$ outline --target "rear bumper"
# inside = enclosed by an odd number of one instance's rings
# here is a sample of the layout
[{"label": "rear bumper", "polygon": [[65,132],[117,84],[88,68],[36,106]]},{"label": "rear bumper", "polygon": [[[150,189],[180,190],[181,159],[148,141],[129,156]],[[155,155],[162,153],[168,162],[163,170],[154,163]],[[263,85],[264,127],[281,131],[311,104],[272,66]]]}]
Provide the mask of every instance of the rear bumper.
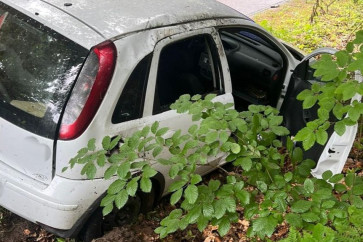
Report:
[{"label": "rear bumper", "polygon": [[102,195],[106,191],[112,180],[94,179],[96,180],[72,180],[56,176],[49,185],[43,184],[13,170],[0,162],[0,205],[14,213],[30,221],[43,225],[47,228],[52,228],[60,231],[77,230],[77,226],[81,226],[83,220],[88,217],[93,210],[95,203]]}]

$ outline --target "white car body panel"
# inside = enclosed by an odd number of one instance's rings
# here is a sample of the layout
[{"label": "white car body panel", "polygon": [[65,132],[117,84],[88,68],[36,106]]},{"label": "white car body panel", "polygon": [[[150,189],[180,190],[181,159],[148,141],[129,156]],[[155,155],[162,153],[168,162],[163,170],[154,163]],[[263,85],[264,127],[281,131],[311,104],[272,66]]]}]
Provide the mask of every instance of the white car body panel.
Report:
[{"label": "white car body panel", "polygon": [[[161,126],[171,127],[170,135],[173,130],[182,129],[185,133],[191,123],[191,117],[185,114],[178,114],[173,110],[154,115],[152,114],[158,59],[161,49],[166,44],[181,38],[202,33],[210,34],[215,40],[219,55],[224,82],[225,94],[216,97],[215,101],[226,103],[233,102],[231,80],[226,56],[220,39],[214,26],[242,26],[267,36],[285,55],[286,72],[283,90],[276,108],[280,108],[291,78],[291,72],[299,63],[280,41],[270,36],[260,27],[237,12],[217,2],[201,0],[154,1],[144,0],[133,2],[122,0],[107,0],[103,1],[89,0],[75,1],[71,7],[64,6],[64,1],[56,0],[52,1],[0,0],[3,2],[28,15],[88,49],[107,39],[112,39],[117,49],[117,60],[114,74],[105,97],[94,118],[82,135],[75,139],[66,141],[56,140],[56,153],[53,155],[53,140],[42,138],[0,119],[0,204],[8,209],[33,222],[38,222],[57,229],[70,230],[92,204],[104,194],[112,180],[97,179],[89,180],[80,174],[82,166],[77,166],[62,173],[62,169],[92,137],[97,139],[96,149],[101,149],[101,139],[107,135],[112,137],[117,135],[126,136],[158,120]],[[154,51],[150,72],[144,107],[143,118],[112,125],[111,119],[118,100],[132,71],[144,56]],[[351,147],[350,140],[356,131],[353,126],[346,138],[336,137],[330,139],[328,144],[340,144],[346,150]],[[158,165],[154,167],[165,177],[164,195],[168,186],[172,181],[168,176],[168,167]],[[319,173],[332,160],[342,160],[322,155],[322,164]],[[96,170],[96,178],[102,178],[106,168]],[[218,156],[213,160],[223,163],[223,156]],[[200,168],[202,174],[212,170],[209,168]],[[13,159],[10,166],[1,161]],[[339,172],[340,162],[335,171]]]},{"label": "white car body panel", "polygon": [[68,7],[64,6],[65,1],[59,0],[43,0],[46,2],[58,8],[88,25],[107,39],[127,33],[153,28],[175,24],[209,19],[222,18],[244,18],[245,16],[229,7],[214,0],[175,0],[171,1],[153,0],[139,0],[134,2],[125,0],[79,0],[72,2],[72,6]]},{"label": "white car body panel", "polygon": [[4,165],[9,166],[18,171],[19,171],[32,178],[47,184],[51,182],[53,176],[52,171],[53,173],[53,140],[36,135],[17,126],[1,118],[0,119],[0,162]]}]

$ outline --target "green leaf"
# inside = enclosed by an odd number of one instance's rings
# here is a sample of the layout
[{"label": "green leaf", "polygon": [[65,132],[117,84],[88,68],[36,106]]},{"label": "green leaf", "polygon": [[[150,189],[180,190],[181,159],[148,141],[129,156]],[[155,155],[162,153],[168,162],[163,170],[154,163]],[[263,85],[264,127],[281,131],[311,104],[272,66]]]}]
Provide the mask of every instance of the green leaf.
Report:
[{"label": "green leaf", "polygon": [[100,154],[97,158],[97,164],[99,167],[103,167],[105,165],[106,161],[106,156],[104,154]]},{"label": "green leaf", "polygon": [[289,134],[289,130],[287,128],[280,126],[274,126],[270,127],[271,131],[277,135],[280,136],[284,136]]},{"label": "green leaf", "polygon": [[221,200],[216,200],[214,203],[214,217],[218,219],[222,218],[226,211],[226,207],[224,202],[221,198]]},{"label": "green leaf", "polygon": [[169,171],[169,176],[173,179],[177,176],[180,170],[180,168],[179,164],[175,164],[173,165],[172,165]]},{"label": "green leaf", "polygon": [[215,94],[209,94],[205,96],[204,100],[209,101],[210,101],[218,95]]},{"label": "green leaf", "polygon": [[156,175],[157,173],[157,171],[149,165],[145,165],[143,168],[143,172],[142,176],[148,178],[150,178]]},{"label": "green leaf", "polygon": [[252,162],[251,158],[247,157],[241,157],[237,158],[235,162],[233,164],[236,166],[241,166],[243,170],[248,171],[252,168]]},{"label": "green leaf", "polygon": [[343,67],[347,64],[349,59],[349,55],[347,51],[343,50],[336,52],[335,55],[337,58],[337,62],[338,66]]},{"label": "green leaf", "polygon": [[128,194],[126,190],[122,190],[116,195],[115,200],[115,206],[119,209],[120,209],[127,203],[128,199]]},{"label": "green leaf", "polygon": [[362,184],[355,185],[353,186],[352,191],[353,194],[356,195],[360,196],[363,195],[363,184],[361,183]]},{"label": "green leaf", "polygon": [[188,130],[188,131],[191,135],[195,135],[198,128],[199,127],[195,124],[191,126],[190,126]]},{"label": "green leaf", "polygon": [[111,166],[105,171],[104,176],[104,177],[106,180],[111,178],[116,172],[118,168],[118,166],[113,165]]},{"label": "green leaf", "polygon": [[223,198],[226,208],[227,211],[231,212],[231,213],[236,211],[236,204],[235,200],[231,197],[227,197]]},{"label": "green leaf", "polygon": [[284,174],[284,178],[286,182],[290,182],[292,180],[293,176],[292,172],[288,172]]},{"label": "green leaf", "polygon": [[113,204],[112,203],[107,205],[103,208],[102,212],[103,216],[105,216],[112,212],[113,208]]},{"label": "green leaf", "polygon": [[312,204],[312,202],[303,200],[300,200],[292,204],[291,209],[292,212],[299,213],[303,213],[307,211],[311,208]]},{"label": "green leaf", "polygon": [[316,138],[316,142],[321,145],[324,145],[328,139],[328,135],[327,131],[326,131],[322,129],[318,129],[316,133],[315,132]]},{"label": "green leaf", "polygon": [[227,131],[222,131],[221,133],[220,131],[219,138],[222,143],[225,143],[228,139],[230,135],[229,134]]},{"label": "green leaf", "polygon": [[287,208],[287,205],[285,199],[281,197],[277,197],[275,201],[275,202],[278,206],[280,212],[285,212]]},{"label": "green leaf", "polygon": [[199,94],[197,94],[191,97],[192,102],[193,101],[197,101],[200,100],[202,96]]},{"label": "green leaf", "polygon": [[336,202],[332,200],[327,200],[326,202],[325,200],[322,204],[322,208],[327,209],[328,209],[332,208],[335,204]]},{"label": "green leaf", "polygon": [[313,96],[315,94],[311,91],[313,90],[307,89],[304,90],[298,94],[297,99],[298,100],[302,101],[309,96]]},{"label": "green leaf", "polygon": [[227,234],[230,228],[230,223],[228,219],[226,218],[222,218],[220,224],[219,222],[218,231],[219,233],[222,237]]},{"label": "green leaf", "polygon": [[303,159],[303,150],[299,147],[295,147],[297,148],[293,149],[292,157],[291,158],[294,164],[295,162],[295,164],[302,161]]},{"label": "green leaf", "polygon": [[333,174],[332,171],[328,170],[326,171],[322,174],[322,178],[326,181],[331,178]]},{"label": "green leaf", "polygon": [[100,206],[104,207],[108,205],[113,203],[115,199],[115,195],[109,194],[107,194],[101,201]]},{"label": "green leaf", "polygon": [[118,136],[116,137],[110,142],[109,149],[110,150],[114,149],[119,142],[120,142],[121,138],[121,136]]},{"label": "green leaf", "polygon": [[345,181],[346,185],[351,188],[353,185],[355,177],[355,174],[353,173],[348,173],[346,176]]},{"label": "green leaf", "polygon": [[329,180],[329,182],[334,183],[336,183],[340,181],[344,178],[344,175],[342,174],[335,174],[337,175],[333,175]]},{"label": "green leaf", "polygon": [[278,223],[276,219],[271,216],[267,217],[262,217],[258,218],[254,221],[253,222],[253,226],[252,224],[253,231],[258,232],[269,237],[273,234]]},{"label": "green leaf", "polygon": [[194,185],[189,185],[185,190],[184,195],[185,199],[189,202],[187,203],[193,204],[195,203],[198,197],[198,188]]},{"label": "green leaf", "polygon": [[307,212],[309,213],[305,213],[301,215],[302,219],[307,222],[315,222],[319,220],[320,219],[319,216],[318,216],[312,212]]},{"label": "green leaf", "polygon": [[344,184],[338,183],[334,185],[334,190],[337,192],[342,193],[347,191],[347,188]]},{"label": "green leaf", "polygon": [[310,134],[303,142],[303,146],[304,150],[309,150],[314,144],[316,140],[316,136],[314,134]]},{"label": "green leaf", "polygon": [[105,136],[102,141],[102,146],[104,150],[109,150],[110,144],[111,142],[111,138],[109,136]]},{"label": "green leaf", "polygon": [[156,134],[157,130],[159,126],[159,122],[154,122],[151,127],[151,132],[154,134]]},{"label": "green leaf", "polygon": [[315,96],[308,96],[304,99],[303,104],[303,109],[308,109],[313,107],[317,101],[318,99],[318,97],[314,95]]},{"label": "green leaf", "polygon": [[203,210],[203,215],[206,217],[210,217],[212,216],[214,212],[214,208],[213,208],[212,204],[208,203],[204,203],[203,206],[202,212]]},{"label": "green leaf", "polygon": [[138,184],[137,179],[138,181],[139,177],[137,177],[133,178],[128,184],[127,183],[126,190],[130,196],[134,196],[135,195],[138,188]]},{"label": "green leaf", "polygon": [[147,137],[150,131],[150,127],[149,126],[145,126],[142,130],[141,132],[141,136],[145,138]]},{"label": "green leaf", "polygon": [[152,187],[152,183],[150,179],[145,177],[142,177],[140,181],[140,187],[143,192],[148,193],[151,191]]},{"label": "green leaf", "polygon": [[125,162],[121,164],[117,170],[117,173],[120,178],[125,178],[129,172],[130,171],[131,163],[129,162]]},{"label": "green leaf", "polygon": [[187,182],[188,181],[182,180],[178,180],[180,181],[176,181],[171,184],[168,189],[170,191],[168,192],[173,192],[182,188]]},{"label": "green leaf", "polygon": [[240,152],[241,148],[239,144],[233,143],[231,145],[231,149],[232,153],[237,154]]},{"label": "green leaf", "polygon": [[205,138],[205,142],[208,144],[210,144],[216,141],[218,137],[218,132],[214,131],[207,133],[206,137]]},{"label": "green leaf", "polygon": [[154,158],[156,157],[162,152],[163,148],[162,146],[156,146],[153,151],[152,154]]},{"label": "green leaf", "polygon": [[94,151],[96,147],[95,144],[96,139],[94,138],[93,138],[89,140],[87,146],[88,150],[93,151]]},{"label": "green leaf", "polygon": [[303,227],[303,222],[301,216],[302,215],[291,213],[290,213],[286,215],[285,218],[287,222],[288,223],[293,226],[299,228]]},{"label": "green leaf", "polygon": [[96,166],[92,163],[88,163],[85,167],[87,167],[86,172],[86,174],[89,179],[93,179],[97,171],[97,170]]},{"label": "green leaf", "polygon": [[107,191],[110,194],[116,194],[120,192],[124,187],[126,183],[124,180],[118,179],[119,180],[115,180],[109,187]]},{"label": "green leaf", "polygon": [[314,192],[314,184],[312,180],[310,179],[306,179],[304,183],[304,189],[307,191],[305,192],[312,193]]},{"label": "green leaf", "polygon": [[220,185],[221,184],[219,180],[210,180],[208,184],[208,187],[213,191],[217,191]]},{"label": "green leaf", "polygon": [[267,191],[267,187],[268,188],[266,183],[262,181],[256,181],[257,188],[263,193],[264,193]]},{"label": "green leaf", "polygon": [[207,226],[209,222],[209,220],[203,216],[200,216],[197,221],[197,226],[199,231],[202,232]]},{"label": "green leaf", "polygon": [[160,129],[156,132],[155,136],[156,135],[157,136],[161,136],[165,134],[169,129],[168,127],[164,127]]},{"label": "green leaf", "polygon": [[183,191],[183,189],[180,189],[178,190],[171,195],[170,199],[170,203],[171,205],[175,205],[181,198]]},{"label": "green leaf", "polygon": [[202,181],[202,177],[198,174],[192,174],[191,177],[191,181],[190,179],[191,184],[195,185],[196,184]]}]

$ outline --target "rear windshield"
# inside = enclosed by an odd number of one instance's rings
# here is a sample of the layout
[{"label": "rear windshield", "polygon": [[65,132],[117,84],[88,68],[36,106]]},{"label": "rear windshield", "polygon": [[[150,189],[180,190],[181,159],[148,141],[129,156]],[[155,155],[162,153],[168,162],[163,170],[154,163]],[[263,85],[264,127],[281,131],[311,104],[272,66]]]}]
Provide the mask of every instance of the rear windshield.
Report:
[{"label": "rear windshield", "polygon": [[88,52],[88,50],[39,23],[2,3],[0,3],[0,117],[14,124],[34,133],[45,137],[54,138],[56,134],[57,125],[64,105],[67,97]]}]

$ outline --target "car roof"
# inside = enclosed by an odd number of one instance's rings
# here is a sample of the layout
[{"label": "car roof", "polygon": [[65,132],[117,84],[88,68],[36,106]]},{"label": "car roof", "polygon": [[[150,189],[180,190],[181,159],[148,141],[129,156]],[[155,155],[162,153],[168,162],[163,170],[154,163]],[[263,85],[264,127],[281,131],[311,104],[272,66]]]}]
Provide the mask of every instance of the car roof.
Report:
[{"label": "car roof", "polygon": [[214,0],[137,0],[135,1],[125,0],[20,0],[0,0],[5,3],[28,15],[76,42],[84,47],[89,48],[105,40],[114,38],[121,35],[142,30],[201,20],[227,18],[240,18],[247,19],[249,18],[225,5]]},{"label": "car roof", "polygon": [[207,19],[232,17],[235,18],[248,18],[236,11],[214,0],[138,0],[134,1],[126,0],[70,0],[66,1],[62,0],[42,0],[42,1],[62,10],[85,24],[89,26],[106,39],[112,38],[119,35],[144,29],[170,25],[198,20]]}]

